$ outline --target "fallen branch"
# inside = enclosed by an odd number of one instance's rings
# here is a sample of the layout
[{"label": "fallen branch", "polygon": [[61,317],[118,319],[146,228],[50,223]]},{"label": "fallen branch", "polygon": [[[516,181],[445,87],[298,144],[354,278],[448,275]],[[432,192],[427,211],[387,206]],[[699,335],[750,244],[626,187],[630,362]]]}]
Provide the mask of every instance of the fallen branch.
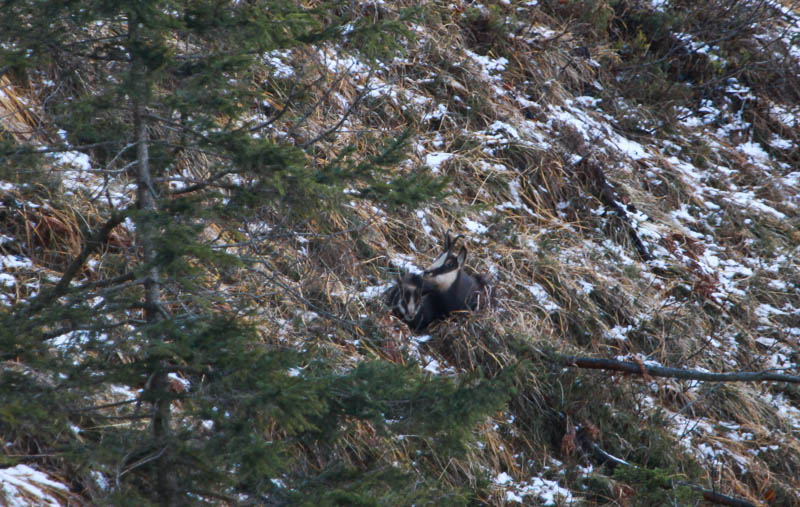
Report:
[{"label": "fallen branch", "polygon": [[715,373],[696,370],[645,365],[641,363],[615,360],[562,355],[546,352],[545,357],[552,361],[567,367],[572,367],[618,371],[645,376],[664,377],[688,380],[693,380],[717,382],[736,382],[769,381],[800,383],[800,376],[777,373],[771,370],[755,372],[743,372]]},{"label": "fallen branch", "polygon": [[689,483],[675,480],[673,483],[678,486],[688,487],[695,491],[700,492],[705,500],[720,505],[724,505],[732,507],[756,507],[755,504],[745,500],[730,496]]}]

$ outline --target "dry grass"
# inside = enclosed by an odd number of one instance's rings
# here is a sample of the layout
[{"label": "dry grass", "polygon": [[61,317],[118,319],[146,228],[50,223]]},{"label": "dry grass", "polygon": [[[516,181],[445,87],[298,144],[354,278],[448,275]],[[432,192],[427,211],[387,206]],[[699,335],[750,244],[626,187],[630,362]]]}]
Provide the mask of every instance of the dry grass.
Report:
[{"label": "dry grass", "polygon": [[[413,127],[417,150],[410,152],[408,165],[424,165],[425,153],[448,151],[453,157],[440,167],[451,194],[420,212],[391,212],[357,201],[345,212],[320,216],[304,225],[295,237],[261,238],[246,251],[260,260],[245,269],[208,282],[220,291],[258,301],[259,312],[247,317],[258,322],[265,344],[314,349],[344,371],[366,357],[405,364],[420,357],[422,366],[435,359],[442,374],[490,376],[526,358],[534,365],[508,409],[483,423],[474,431],[481,444],[470,449],[465,458],[439,463],[434,456],[420,469],[439,471],[437,479],[454,486],[478,487],[488,470],[491,478],[504,471],[520,482],[545,473],[580,494],[591,481],[573,469],[593,462],[578,451],[568,452],[561,446],[570,424],[596,425],[603,431],[598,442],[639,465],[670,466],[693,480],[760,503],[778,492],[800,488],[800,446],[796,443],[797,429],[777,407],[765,400],[782,394],[780,386],[696,386],[672,381],[642,381],[604,374],[561,370],[542,361],[539,352],[546,349],[592,356],[632,355],[669,366],[705,367],[714,370],[770,368],[769,351],[757,339],[767,335],[796,350],[796,337],[782,336],[796,315],[771,314],[766,325],[757,310],[762,303],[776,308],[797,304],[797,189],[764,180],[764,172],[735,149],[738,141],[706,143],[704,132],[676,126],[674,133],[636,139],[650,148],[651,159],[635,161],[604,147],[603,138],[589,142],[573,124],[553,119],[554,109],[596,90],[598,80],[606,89],[615,86],[611,67],[619,60],[608,40],[591,40],[581,26],[559,14],[529,9],[529,22],[501,43],[481,31],[492,25],[479,17],[465,24],[458,13],[439,6],[432,15],[453,21],[432,27],[379,77],[399,98],[369,97],[352,116],[341,134],[318,143],[318,164],[348,145],[371,152],[366,133],[395,133]],[[422,268],[438,253],[444,230],[468,233],[468,269],[491,276],[498,289],[496,305],[475,315],[458,315],[433,327],[430,340],[415,348],[413,335],[364,290],[389,283],[399,268],[391,262],[402,254]],[[1,253],[24,255],[36,263],[24,276],[39,277],[58,272],[80,247],[86,223],[97,223],[104,210],[77,200],[55,206],[7,208],[1,232],[18,241],[0,244]],[[367,82],[344,67],[333,73],[325,62],[335,54],[333,50],[294,53],[301,83],[316,83],[309,90],[311,102],[320,102],[301,125],[288,123],[310,112],[300,108],[276,124],[299,144],[316,136],[338,120]],[[380,448],[382,461],[413,469],[408,443],[377,435],[375,428],[356,421],[338,449],[296,449],[302,467],[320,471],[333,457],[363,467]],[[632,203],[650,219],[644,226],[659,233],[643,237],[651,250],[664,249],[657,267],[639,261],[624,227],[605,209],[594,185],[574,163],[575,155],[600,168],[625,203]],[[658,144],[668,139],[674,154],[709,168],[719,165],[736,169],[717,173],[708,185],[723,190],[733,185],[754,195],[788,217],[781,220],[725,199],[724,195],[700,195],[697,185]],[[38,129],[33,107],[22,105],[4,76],[0,95],[4,130],[19,140]],[[762,258],[765,268],[749,276],[742,293],[726,291],[719,272],[708,272],[707,248],[721,259]],[[790,91],[767,98],[767,87],[745,116],[763,136],[773,132],[796,143],[800,132],[769,115],[771,100],[785,101]],[[519,127],[529,121],[541,132],[551,122],[547,140],[532,137],[491,146],[486,129],[498,120]],[[652,421],[663,411],[709,422],[713,430],[691,441]],[[499,94],[462,49],[477,51],[494,43],[489,57],[508,56]],[[506,503],[504,487],[480,488],[480,500],[497,505]],[[204,175],[212,161],[193,156],[181,161],[181,169]],[[721,207],[716,221],[699,224],[705,200]],[[232,224],[213,224],[226,238],[249,240],[248,231],[230,230]],[[277,108],[286,97],[278,83],[264,94]],[[3,190],[2,202],[26,202],[31,197]],[[443,103],[450,113],[436,121],[426,117]],[[695,452],[701,443],[719,452],[719,459]],[[29,295],[18,277],[13,302]],[[253,221],[279,222],[270,209]],[[615,483],[616,502],[632,492]],[[40,193],[38,204],[58,202],[55,196]],[[575,48],[587,46],[592,59],[576,56]],[[485,232],[469,234],[474,221],[486,227]],[[111,247],[96,258],[124,255]],[[796,409],[800,399],[795,390],[786,395]],[[789,504],[798,503],[788,492],[778,496]],[[796,155],[786,152],[778,156],[795,163]],[[553,30],[552,36],[536,31],[541,25]],[[606,476],[598,464],[590,476]],[[421,107],[413,107],[414,97],[424,97]]]},{"label": "dry grass", "polygon": [[37,108],[31,107],[31,103],[25,92],[30,91],[24,87],[16,86],[6,73],[0,77],[0,128],[18,142],[45,141],[38,128]]}]

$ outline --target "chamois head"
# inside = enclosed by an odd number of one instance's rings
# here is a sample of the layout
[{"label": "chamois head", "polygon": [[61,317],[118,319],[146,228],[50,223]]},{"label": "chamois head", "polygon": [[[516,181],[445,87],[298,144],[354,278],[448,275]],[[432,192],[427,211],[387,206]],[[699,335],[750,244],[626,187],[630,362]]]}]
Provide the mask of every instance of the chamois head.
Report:
[{"label": "chamois head", "polygon": [[471,275],[464,269],[467,250],[463,245],[456,253],[456,244],[461,235],[452,238],[449,231],[445,235],[444,251],[436,258],[431,266],[423,272],[423,281],[431,287],[426,299],[437,312],[444,315],[458,311],[475,310],[478,306],[483,293],[491,297],[492,290],[488,279],[482,275]]},{"label": "chamois head", "polygon": [[417,315],[422,307],[423,299],[426,293],[425,286],[422,276],[415,274],[406,273],[402,276],[397,277],[396,291],[391,302],[392,309],[398,317],[407,322],[412,321]]},{"label": "chamois head", "polygon": [[444,250],[423,273],[424,279],[440,291],[447,291],[457,280],[464,265],[467,253],[466,247],[462,246],[460,250],[456,253],[455,248],[457,241],[464,236],[459,235],[451,239],[450,231],[446,231],[445,237]]}]

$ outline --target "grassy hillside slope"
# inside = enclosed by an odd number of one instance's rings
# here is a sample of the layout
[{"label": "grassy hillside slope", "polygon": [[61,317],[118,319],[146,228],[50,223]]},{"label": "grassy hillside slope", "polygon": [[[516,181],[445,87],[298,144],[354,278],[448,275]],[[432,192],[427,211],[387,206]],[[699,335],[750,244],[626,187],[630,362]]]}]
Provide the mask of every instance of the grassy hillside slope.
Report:
[{"label": "grassy hillside slope", "polygon": [[[683,482],[759,504],[800,505],[800,391],[797,384],[777,382],[704,382],[567,367],[553,360],[553,353],[631,361],[642,366],[664,366],[714,372],[771,371],[800,376],[800,11],[787,2],[659,1],[505,1],[493,2],[426,2],[409,28],[415,37],[402,54],[372,70],[347,43],[264,55],[264,78],[270,85],[258,115],[283,102],[293,83],[321,79],[334,89],[319,88],[320,104],[298,129],[289,113],[273,124],[269,135],[301,144],[344,117],[338,132],[319,144],[313,155],[319,163],[349,143],[370,154],[370,134],[412,132],[407,160],[395,170],[445,178],[447,195],[418,209],[378,206],[354,200],[345,211],[289,222],[269,208],[246,224],[208,223],[210,239],[258,239],[252,266],[219,276],[216,291],[258,299],[262,313],[254,316],[266,344],[315,351],[338,369],[349,370],[367,357],[402,364],[416,361],[430,376],[492,376],[523,359],[529,369],[506,408],[475,427],[475,444],[459,459],[416,458],[414,436],[381,431],[367,424],[350,429],[337,453],[355,467],[392,466],[474,492],[473,500],[493,504],[692,504],[698,498]],[[103,185],[118,203],[135,199],[124,173],[108,178],[92,172],[91,153],[73,152],[53,158],[48,181],[29,181],[1,168],[0,301],[7,306],[30,296],[80,250],[81,220],[103,202],[90,199]],[[380,298],[400,270],[420,271],[438,254],[445,230],[466,234],[468,270],[489,275],[499,291],[495,308],[447,319],[417,336],[391,315]],[[3,76],[0,119],[4,136],[24,138],[34,130],[45,146],[59,129],[36,130],[48,121],[47,104],[65,93],[50,86],[58,69],[46,69],[22,82]],[[79,502],[52,481],[70,481],[53,468],[48,479],[27,475],[53,503]],[[0,471],[6,503],[36,495],[8,478],[16,467]],[[364,1],[363,16],[390,16],[401,3]],[[331,458],[312,449],[295,449],[301,464],[312,468]],[[85,277],[101,272],[116,254],[111,250],[91,261]],[[638,467],[612,466],[598,449]],[[133,231],[121,228],[112,241],[128,244]],[[122,387],[109,401],[133,395]]]}]

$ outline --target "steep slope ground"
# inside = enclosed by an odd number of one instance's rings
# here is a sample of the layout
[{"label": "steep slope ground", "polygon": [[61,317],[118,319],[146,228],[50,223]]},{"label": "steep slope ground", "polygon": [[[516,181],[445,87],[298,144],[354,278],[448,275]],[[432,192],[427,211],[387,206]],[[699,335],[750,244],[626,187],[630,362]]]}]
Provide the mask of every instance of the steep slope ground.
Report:
[{"label": "steep slope ground", "polygon": [[[342,451],[356,467],[382,461],[474,490],[477,498],[492,504],[658,503],[687,492],[654,488],[648,476],[616,475],[591,452],[592,444],[634,465],[756,503],[800,504],[800,393],[796,385],[779,383],[716,383],[635,377],[563,367],[546,359],[548,351],[718,372],[771,370],[798,374],[800,335],[800,168],[800,57],[798,16],[793,9],[771,2],[501,2],[424,2],[420,19],[411,27],[417,38],[402,54],[373,72],[353,48],[334,46],[276,53],[265,57],[265,71],[278,90],[294,80],[312,80],[320,72],[338,88],[300,131],[276,121],[270,135],[300,143],[341,119],[359,93],[366,96],[316,154],[322,158],[351,143],[368,152],[363,132],[413,132],[410,158],[398,171],[432,173],[448,179],[448,197],[418,210],[390,210],[353,200],[348,213],[318,217],[284,239],[263,234],[281,222],[258,216],[235,232],[260,238],[262,265],[220,285],[220,290],[250,291],[264,303],[259,320],[266,342],[301,348],[313,347],[343,370],[374,356],[393,362],[416,361],[433,376],[492,375],[520,359],[528,359],[531,369],[508,408],[475,429],[477,442],[460,461],[418,464],[404,435],[383,436],[364,426]],[[76,247],[64,239],[74,237],[75,209],[92,212],[83,197],[104,186],[85,153],[52,159],[59,198],[49,202],[42,193],[3,182],[2,299],[7,304],[29,296]],[[437,255],[445,230],[467,235],[469,269],[492,276],[499,293],[496,308],[449,319],[417,337],[390,315],[379,299],[400,269],[419,271]],[[47,113],[39,109],[49,91],[45,76],[26,87],[4,81],[3,130],[18,135]],[[131,189],[121,177],[110,187],[116,200],[132,200]],[[393,7],[381,2],[362,2],[378,14]]]}]

